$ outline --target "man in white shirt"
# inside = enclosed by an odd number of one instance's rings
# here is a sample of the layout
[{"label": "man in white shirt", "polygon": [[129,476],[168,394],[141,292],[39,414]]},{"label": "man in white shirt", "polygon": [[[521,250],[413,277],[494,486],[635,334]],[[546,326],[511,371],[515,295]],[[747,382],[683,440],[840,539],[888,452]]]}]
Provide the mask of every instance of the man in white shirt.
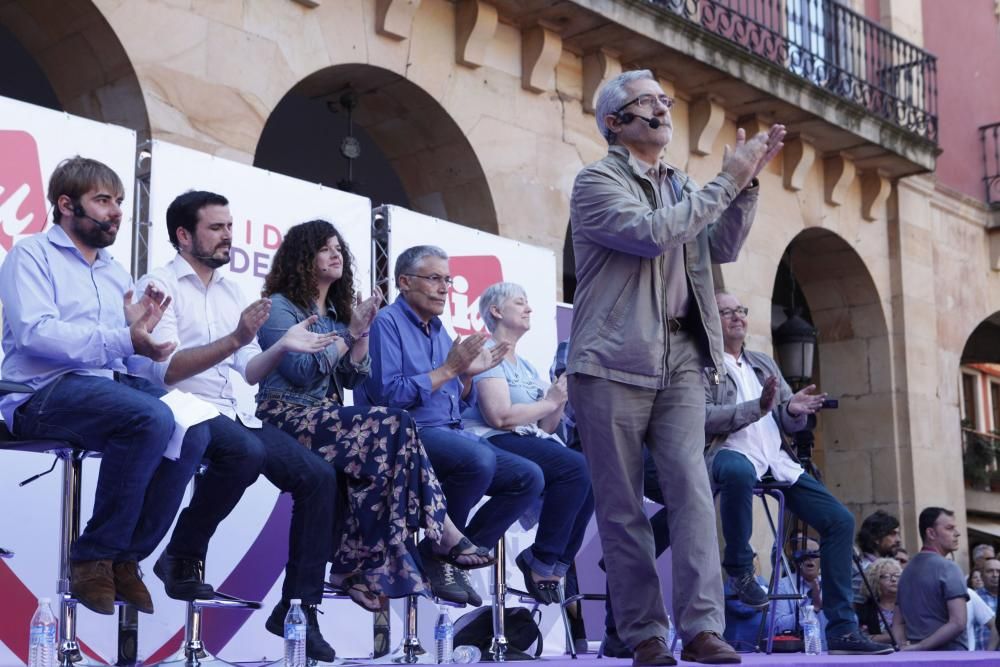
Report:
[{"label": "man in white shirt", "polygon": [[725,546],[723,565],[740,600],[753,607],[766,607],[769,599],[754,580],[751,548],[753,487],[769,471],[774,480],[791,485],[784,492],[788,508],[820,534],[824,576],[822,582],[823,609],[829,622],[825,630],[830,654],[882,654],[894,651],[889,645],[872,642],[861,633],[852,606],[851,573],[854,517],[825,487],[803,469],[788,447],[781,430],[790,433],[806,429],[807,417],[820,409],[825,398],[812,384],[793,395],[770,356],[743,349],[748,327],[748,310],[731,293],[715,293],[721,321],[726,375],[718,384],[709,370],[703,374],[706,391],[706,435],[709,447],[707,455],[710,477],[720,496],[720,513]]},{"label": "man in white shirt", "polygon": [[159,340],[177,341],[177,350],[165,361],[153,364],[151,374],[164,384],[193,394],[217,407],[221,415],[209,421],[211,440],[205,455],[209,462],[206,474],[198,481],[189,506],[181,512],[169,543],[153,569],[171,598],[187,600],[213,597],[214,589],[203,581],[203,563],[211,536],[260,473],[281,490],[291,492],[294,504],[289,540],[289,555],[281,600],[264,627],[281,636],[290,598],[301,598],[307,617],[307,657],[325,662],[333,661],[336,653],[322,637],[316,622],[316,606],[322,601],[324,569],[333,547],[336,474],[328,463],[282,431],[254,417],[254,405],[241,405],[234,394],[231,373],[238,373],[250,384],[256,384],[277,366],[286,352],[318,353],[334,341],[334,335],[309,332],[310,318],[291,328],[277,344],[262,352],[255,333],[268,318],[271,300],[261,299],[249,304],[237,284],[227,279],[220,269],[230,262],[232,219],[226,198],[210,192],[190,191],[178,196],[167,210],[168,237],[179,252],[172,261],[140,279],[142,288],[151,282],[174,301],[153,335]]}]

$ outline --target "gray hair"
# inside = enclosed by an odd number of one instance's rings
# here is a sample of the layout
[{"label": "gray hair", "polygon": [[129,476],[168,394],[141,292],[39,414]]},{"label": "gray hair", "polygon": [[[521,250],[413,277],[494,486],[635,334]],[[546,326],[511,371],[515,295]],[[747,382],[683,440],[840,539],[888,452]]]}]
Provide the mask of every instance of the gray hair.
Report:
[{"label": "gray hair", "polygon": [[396,286],[399,287],[399,279],[401,275],[412,273],[420,262],[426,257],[433,257],[448,260],[449,256],[444,250],[439,247],[430,245],[421,245],[408,248],[401,253],[396,261],[394,269],[394,278]]},{"label": "gray hair", "polygon": [[972,553],[973,560],[976,560],[985,556],[988,551],[993,551],[995,554],[995,550],[992,544],[981,543],[977,545],[973,548]]},{"label": "gray hair", "polygon": [[488,331],[493,334],[497,321],[490,311],[491,306],[501,307],[508,299],[527,296],[523,287],[515,283],[509,282],[499,282],[488,287],[479,298],[479,309],[480,315]]},{"label": "gray hair", "polygon": [[607,82],[601,89],[599,93],[595,111],[596,121],[599,131],[609,145],[614,144],[617,136],[605,125],[606,116],[615,114],[618,109],[628,102],[625,86],[632,81],[644,79],[657,80],[653,73],[649,69],[625,71]]}]

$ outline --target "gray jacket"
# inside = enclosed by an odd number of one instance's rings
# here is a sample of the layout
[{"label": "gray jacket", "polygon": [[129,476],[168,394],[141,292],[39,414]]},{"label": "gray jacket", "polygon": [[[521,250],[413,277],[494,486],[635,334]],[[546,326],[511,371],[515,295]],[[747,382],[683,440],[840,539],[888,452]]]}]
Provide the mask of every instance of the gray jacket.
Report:
[{"label": "gray jacket", "polygon": [[[703,376],[706,395],[706,457],[711,470],[711,462],[721,445],[729,435],[757,421],[762,418],[759,398],[737,403],[737,387],[732,377],[727,375],[720,383],[715,381],[712,367],[704,369]],[[783,378],[774,360],[766,354],[743,349],[744,355],[762,385],[769,376],[776,376],[779,380],[778,401],[771,414],[777,423],[782,434],[782,448],[797,462],[797,457],[788,444],[786,436],[803,430],[807,427],[808,415],[793,416],[787,412],[787,405],[793,393]]]},{"label": "gray jacket", "polygon": [[717,373],[724,374],[721,327],[714,297],[711,263],[734,262],[753,222],[758,196],[757,186],[738,193],[734,179],[722,173],[700,189],[686,174],[673,169],[671,175],[682,199],[675,205],[663,204],[658,191],[633,167],[627,148],[613,144],[605,158],[584,168],[576,178],[571,201],[571,227],[576,263],[577,288],[567,370],[647,388],[661,389],[666,386],[667,319],[664,287],[666,278],[665,251],[684,244],[685,270],[691,288],[692,310],[689,320],[702,324],[701,336]]}]

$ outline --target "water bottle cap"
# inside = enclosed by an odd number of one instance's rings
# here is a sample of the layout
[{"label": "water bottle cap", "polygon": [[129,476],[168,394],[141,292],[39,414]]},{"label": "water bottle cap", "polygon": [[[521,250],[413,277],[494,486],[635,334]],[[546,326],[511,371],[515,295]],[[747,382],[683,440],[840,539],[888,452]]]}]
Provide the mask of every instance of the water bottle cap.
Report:
[{"label": "water bottle cap", "polygon": [[301,605],[301,599],[291,599],[290,602],[291,605]]}]

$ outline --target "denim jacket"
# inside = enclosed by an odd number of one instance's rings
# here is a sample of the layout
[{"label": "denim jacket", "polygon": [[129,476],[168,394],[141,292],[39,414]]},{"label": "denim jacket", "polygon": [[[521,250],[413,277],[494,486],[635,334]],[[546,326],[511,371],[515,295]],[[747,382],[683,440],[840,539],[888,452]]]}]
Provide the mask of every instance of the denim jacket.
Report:
[{"label": "denim jacket", "polygon": [[[339,403],[343,401],[343,388],[352,389],[366,378],[370,371],[370,358],[368,354],[358,365],[352,362],[349,354],[340,357],[337,346],[332,344],[321,352],[312,354],[300,353],[286,353],[278,366],[260,384],[256,399],[259,403],[269,399],[273,399],[304,406],[314,406],[335,395]],[[272,304],[269,318],[257,333],[261,348],[265,350],[276,343],[290,327],[317,313],[315,308],[305,311],[281,294],[276,294],[271,297]],[[333,312],[320,317],[310,330],[319,333],[347,330],[347,324],[336,320]]]}]

